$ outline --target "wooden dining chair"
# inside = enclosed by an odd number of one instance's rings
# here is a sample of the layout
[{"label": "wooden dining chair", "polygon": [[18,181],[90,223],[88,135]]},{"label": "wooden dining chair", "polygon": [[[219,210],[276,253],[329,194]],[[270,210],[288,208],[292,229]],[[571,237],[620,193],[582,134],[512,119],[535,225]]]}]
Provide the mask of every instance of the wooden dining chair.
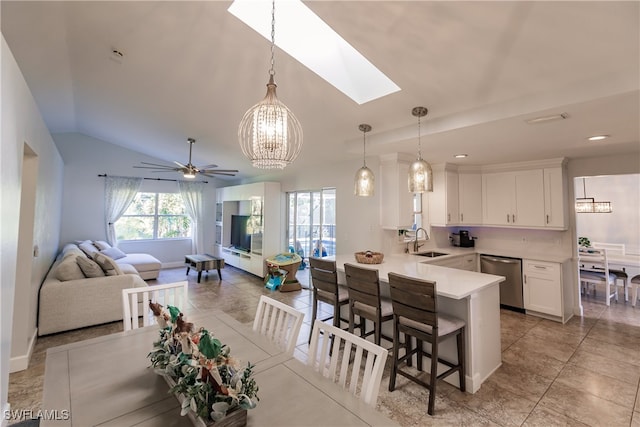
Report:
[{"label": "wooden dining chair", "polygon": [[[331,305],[333,309],[332,315],[321,319],[323,321],[333,319],[333,325],[337,327],[341,327],[341,320],[348,324],[349,320],[341,317],[341,307],[345,305],[349,304],[349,294],[346,286],[338,284],[336,262],[320,258],[311,257],[309,260],[311,282],[313,290],[312,314],[311,325],[313,325],[317,317],[319,303],[322,302]],[[309,337],[309,344],[311,341],[311,331]]]},{"label": "wooden dining chair", "polygon": [[[438,313],[436,283],[432,281],[417,279],[394,273],[388,273],[393,308],[394,328],[394,342],[392,358],[393,362],[390,376],[389,391],[395,391],[397,373],[429,390],[428,414],[433,416],[434,410],[437,381],[457,372],[459,376],[459,387],[462,392],[466,391],[465,378],[466,363],[465,358],[465,322],[461,319],[451,316]],[[431,359],[429,384],[425,382],[416,375],[405,370],[399,368],[402,361],[411,367],[411,358],[416,354],[417,370],[422,372],[422,361],[424,355]],[[442,341],[451,337],[456,337],[457,349],[457,363],[443,359],[439,355],[439,346]],[[448,369],[438,375],[438,364],[446,365]],[[431,344],[430,352],[425,351],[423,347],[423,341]],[[404,355],[400,356],[400,349],[402,345],[405,350]],[[401,332],[404,336],[404,343],[399,342]],[[412,344],[415,337],[415,348]]]},{"label": "wooden dining chair", "polygon": [[594,286],[594,290],[596,285],[604,285],[605,289],[605,302],[608,307],[613,297],[617,303],[618,299],[617,276],[609,271],[609,267],[607,253],[607,249],[590,249],[588,250],[581,250],[578,252],[579,260],[579,278],[582,288],[588,290],[588,286]]},{"label": "wooden dining chair", "polygon": [[388,351],[382,347],[332,325],[316,320],[313,325],[312,336],[307,363],[314,371],[318,372],[324,377],[336,382],[355,396],[359,398],[367,404],[375,407],[376,404]]},{"label": "wooden dining chair", "polygon": [[263,295],[262,295],[259,301],[253,325],[253,330],[268,338],[288,353],[293,354],[304,318],[304,314],[290,306]]},{"label": "wooden dining chair", "polygon": [[188,281],[182,281],[168,284],[156,285],[145,287],[130,288],[122,290],[124,332],[139,327],[139,317],[143,317],[143,326],[149,326],[156,323],[156,319],[149,307],[149,301],[160,304],[165,308],[169,305],[174,306],[180,309],[184,309],[188,303]]},{"label": "wooden dining chair", "polygon": [[[346,262],[344,265],[347,285],[349,293],[349,330],[352,334],[355,328],[360,329],[360,336],[364,337],[374,334],[376,344],[380,345],[382,335],[382,322],[393,320],[393,311],[391,303],[389,300],[381,298],[380,290],[379,275],[378,270],[374,269],[363,268]],[[367,332],[366,330],[366,320],[373,322],[374,330]],[[359,316],[359,323],[355,324],[355,316]],[[392,341],[392,337],[384,336],[385,340]]]}]

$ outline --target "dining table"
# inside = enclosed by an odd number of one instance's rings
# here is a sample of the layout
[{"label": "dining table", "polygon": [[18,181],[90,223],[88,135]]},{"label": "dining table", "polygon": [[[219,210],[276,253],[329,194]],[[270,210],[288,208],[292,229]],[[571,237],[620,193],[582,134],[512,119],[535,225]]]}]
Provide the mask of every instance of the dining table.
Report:
[{"label": "dining table", "polygon": [[[45,416],[41,421],[40,426],[109,426],[114,427],[137,426],[154,427],[193,426],[189,417],[180,415],[180,405],[162,376],[155,373],[147,357],[159,335],[159,326],[153,325],[47,349],[42,407]],[[194,323],[195,327],[204,327],[213,336],[229,347],[232,355],[243,363],[253,363],[254,377],[259,387],[257,407],[247,411],[247,426],[393,426],[397,423],[314,370],[266,338],[222,311],[210,310],[190,315],[187,320]]]}]

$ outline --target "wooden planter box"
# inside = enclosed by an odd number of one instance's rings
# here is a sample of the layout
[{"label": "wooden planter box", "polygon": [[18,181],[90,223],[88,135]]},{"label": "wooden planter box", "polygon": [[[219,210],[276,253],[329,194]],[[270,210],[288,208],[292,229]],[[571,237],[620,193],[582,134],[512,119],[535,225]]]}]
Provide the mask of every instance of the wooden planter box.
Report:
[{"label": "wooden planter box", "polygon": [[[194,411],[189,411],[187,415],[195,427],[243,427],[247,425],[247,409],[236,408],[226,414],[226,415],[223,419],[216,421],[212,421],[204,420],[192,412]],[[176,384],[174,379],[166,375],[161,375],[172,389]],[[180,394],[174,394],[180,404],[185,400],[184,396]]]}]

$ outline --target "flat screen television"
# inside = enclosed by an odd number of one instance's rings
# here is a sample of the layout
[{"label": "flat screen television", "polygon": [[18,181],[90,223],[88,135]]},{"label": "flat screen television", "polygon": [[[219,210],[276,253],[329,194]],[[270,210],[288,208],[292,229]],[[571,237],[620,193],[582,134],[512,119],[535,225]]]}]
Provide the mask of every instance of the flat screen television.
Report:
[{"label": "flat screen television", "polygon": [[236,249],[248,252],[250,252],[251,248],[251,235],[248,231],[248,227],[249,215],[231,215],[231,239],[230,244]]}]

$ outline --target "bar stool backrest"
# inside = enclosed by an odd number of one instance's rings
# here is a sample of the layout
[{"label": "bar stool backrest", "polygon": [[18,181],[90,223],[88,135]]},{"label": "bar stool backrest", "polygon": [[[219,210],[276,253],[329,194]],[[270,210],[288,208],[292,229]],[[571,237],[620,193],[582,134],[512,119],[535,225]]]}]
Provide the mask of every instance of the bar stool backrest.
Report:
[{"label": "bar stool backrest", "polygon": [[327,293],[335,297],[338,291],[337,270],[335,261],[331,261],[313,257],[309,259],[311,280],[312,278],[312,284],[321,296],[328,296]]},{"label": "bar stool backrest", "polygon": [[434,330],[438,326],[436,287],[436,282],[420,279],[416,279],[395,273],[388,273],[394,315],[402,317],[431,326]]},{"label": "bar stool backrest", "polygon": [[380,300],[380,293],[379,274],[377,270],[362,268],[345,262],[344,266],[350,299],[369,306],[379,309],[381,305]]}]

